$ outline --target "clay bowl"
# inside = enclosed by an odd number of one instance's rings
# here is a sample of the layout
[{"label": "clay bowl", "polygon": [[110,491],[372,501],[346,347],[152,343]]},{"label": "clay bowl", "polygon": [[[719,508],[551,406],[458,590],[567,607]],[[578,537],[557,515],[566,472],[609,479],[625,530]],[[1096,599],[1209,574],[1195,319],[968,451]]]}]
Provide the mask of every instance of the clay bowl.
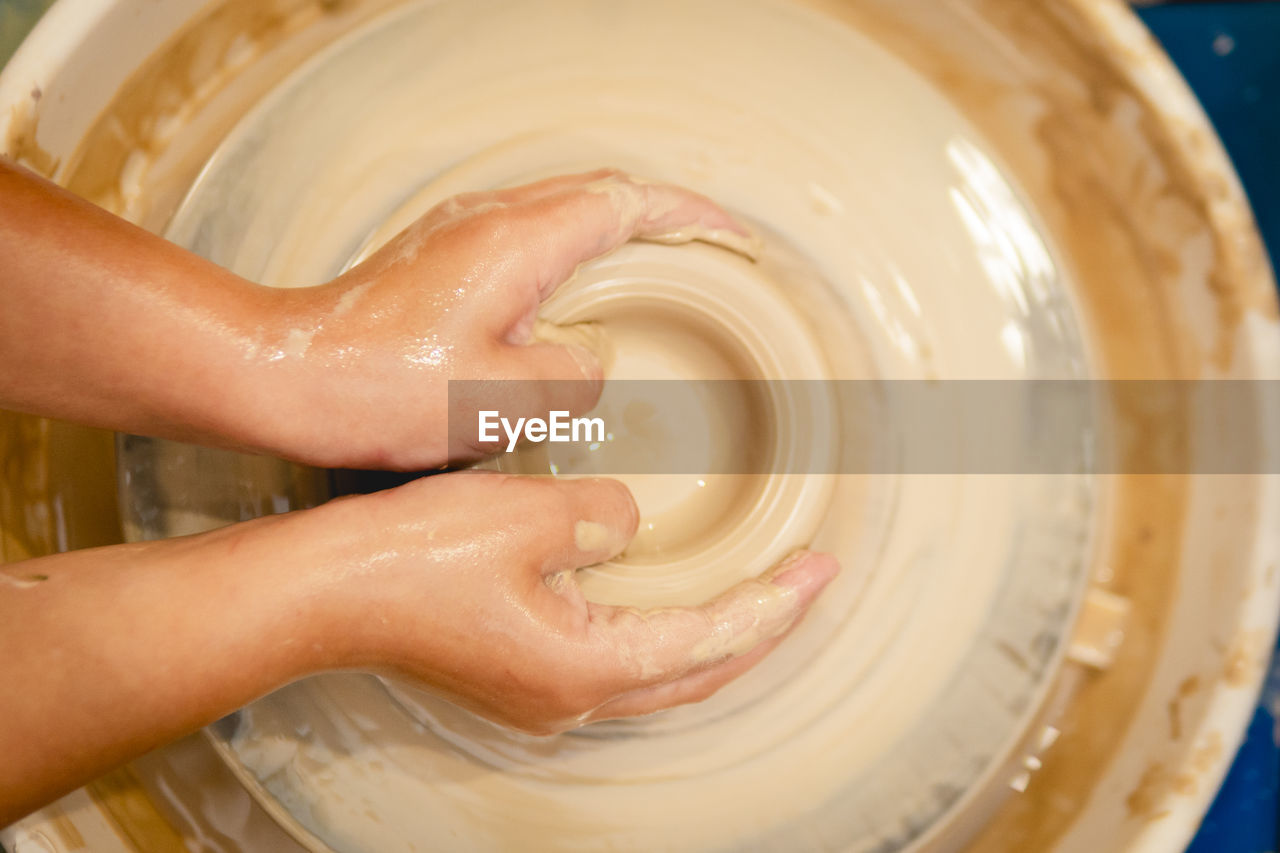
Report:
[{"label": "clay bowl", "polygon": [[[624,846],[1050,849],[1180,849],[1212,798],[1247,722],[1276,627],[1277,498],[1274,477],[1133,473],[1138,464],[1017,478],[896,470],[882,463],[831,469],[830,453],[893,460],[893,445],[837,400],[785,393],[795,382],[849,380],[1274,378],[1277,331],[1274,283],[1234,174],[1186,88],[1130,12],[1110,0],[762,3],[732,10],[714,2],[681,5],[665,17],[624,3],[599,18],[568,2],[556,7],[578,47],[537,53],[511,47],[549,17],[535,0],[504,6],[479,39],[459,40],[475,10],[463,3],[381,10],[391,4],[171,3],[158,10],[63,0],[0,78],[7,150],[73,189],[246,275],[278,286],[323,280],[433,203],[452,194],[605,163],[704,190],[759,227],[765,249],[757,263],[710,245],[634,245],[580,271],[543,313],[554,324],[599,323],[615,341],[615,380],[730,380],[746,392],[710,405],[695,395],[689,445],[723,457],[770,459],[748,472],[699,478],[696,461],[649,475],[608,456],[670,446],[668,423],[569,461],[527,452],[499,463],[525,473],[620,473],[639,494],[647,526],[629,553],[580,577],[592,597],[648,606],[696,599],[756,572],[798,543],[835,550],[851,568],[770,662],[710,702],[643,721],[596,726],[549,744],[516,738],[403,686],[345,674],[295,684],[210,729],[209,740],[244,793],[309,849],[374,849],[387,826],[429,843],[440,833],[567,842],[586,814],[612,816],[591,826]],[[323,500],[333,480],[326,472],[125,437],[118,448],[124,531],[130,539],[172,535]],[[5,558],[112,539],[110,438],[25,418],[5,421]],[[719,412],[747,410],[761,427],[715,445]],[[709,790],[725,793],[717,809],[693,808]],[[468,87],[451,87],[450,68],[468,69]],[[372,818],[333,798],[374,803]],[[152,763],[139,790],[159,791]]]}]

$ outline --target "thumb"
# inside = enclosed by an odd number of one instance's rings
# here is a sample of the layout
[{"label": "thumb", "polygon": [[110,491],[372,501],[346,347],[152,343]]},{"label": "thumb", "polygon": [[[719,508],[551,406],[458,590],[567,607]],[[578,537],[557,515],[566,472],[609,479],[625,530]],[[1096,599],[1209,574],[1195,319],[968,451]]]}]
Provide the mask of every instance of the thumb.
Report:
[{"label": "thumb", "polygon": [[502,212],[502,228],[493,239],[508,272],[492,278],[500,297],[487,304],[484,321],[499,335],[509,335],[584,262],[605,254],[632,239],[666,242],[707,241],[750,256],[756,251],[755,239],[750,230],[713,201],[692,191],[669,184],[643,181],[613,170],[594,174],[595,179],[510,206]]},{"label": "thumb", "polygon": [[497,412],[510,423],[533,418],[548,419],[552,412],[566,412],[571,416],[584,415],[596,406],[603,389],[603,366],[595,348],[588,345],[592,335],[585,333],[570,336],[571,329],[561,329],[563,343],[539,342],[527,344],[501,344],[486,361],[488,374],[503,377],[499,380],[454,380],[450,382],[449,421],[451,455],[465,460],[475,454],[485,455],[499,450],[507,439],[500,435],[495,445],[493,431],[483,440],[477,414],[483,412]]},{"label": "thumb", "polygon": [[603,371],[599,360],[592,351],[579,345],[536,343],[516,348],[519,352],[508,354],[519,364],[511,365],[508,375],[517,379],[502,383],[504,400],[500,408],[504,414],[509,411],[520,417],[546,417],[551,411],[566,411],[573,415],[582,415],[594,408],[603,391]]},{"label": "thumb", "polygon": [[603,388],[604,374],[612,359],[612,350],[601,328],[593,324],[560,326],[539,320],[534,325],[531,344],[505,344],[499,351],[502,364],[496,366],[495,374],[518,381],[507,383],[509,397],[503,409],[525,417],[544,417],[552,410],[567,411],[574,415],[585,414],[597,404]]},{"label": "thumb", "polygon": [[585,414],[595,406],[602,392],[604,375],[612,361],[612,347],[600,326],[588,323],[562,326],[539,320],[534,323],[531,344],[509,344],[500,350],[502,362],[496,375],[523,380],[512,387],[513,397],[507,402],[517,415],[543,417],[553,410],[563,410],[575,415]]}]

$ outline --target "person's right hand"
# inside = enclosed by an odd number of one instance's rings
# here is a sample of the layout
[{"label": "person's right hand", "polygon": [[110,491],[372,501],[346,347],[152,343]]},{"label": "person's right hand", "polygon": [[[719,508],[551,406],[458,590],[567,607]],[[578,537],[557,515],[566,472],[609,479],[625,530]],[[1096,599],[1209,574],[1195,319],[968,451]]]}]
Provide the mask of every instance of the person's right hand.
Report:
[{"label": "person's right hand", "polygon": [[636,610],[587,602],[573,577],[575,570],[617,556],[637,529],[637,510],[628,490],[616,481],[511,477],[473,470],[428,477],[390,491],[338,501],[297,515],[293,536],[310,542],[303,553],[323,560],[318,566],[282,566],[280,571],[321,572],[320,586],[331,590],[326,647],[330,656],[315,665],[365,668],[409,678],[489,719],[527,732],[551,734],[600,719],[644,714],[704,699],[755,664],[781,640],[840,568],[832,556],[804,551],[700,607]]},{"label": "person's right hand", "polygon": [[547,735],[595,720],[642,714],[705,698],[756,663],[776,645],[839,569],[833,557],[804,551],[700,607],[634,611],[585,601],[573,572],[617,554],[636,529],[636,510],[628,491],[615,481],[517,478],[486,472],[458,472],[424,478],[392,490],[334,501],[317,508],[243,522],[197,536],[69,552],[0,566],[0,674],[24,689],[0,695],[0,746],[9,772],[0,775],[0,826],[115,766],[203,726],[295,679],[332,669],[363,669],[403,677],[506,726]]}]

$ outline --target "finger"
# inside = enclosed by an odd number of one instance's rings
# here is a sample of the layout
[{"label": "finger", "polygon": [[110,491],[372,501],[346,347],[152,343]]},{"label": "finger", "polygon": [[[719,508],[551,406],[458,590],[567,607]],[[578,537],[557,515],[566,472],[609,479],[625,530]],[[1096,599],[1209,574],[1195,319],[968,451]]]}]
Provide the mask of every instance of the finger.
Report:
[{"label": "finger", "polygon": [[771,652],[790,632],[789,628],[782,635],[762,642],[745,654],[663,684],[634,690],[609,701],[592,712],[585,722],[591,722],[650,714],[673,707],[704,701],[752,668]]},{"label": "finger", "polygon": [[440,227],[465,215],[475,213],[487,208],[504,207],[530,203],[555,194],[582,187],[607,178],[617,173],[616,169],[602,168],[586,172],[557,176],[518,186],[461,193],[445,199],[434,206],[413,224],[419,238],[428,235]]},{"label": "finger", "polygon": [[586,172],[557,176],[512,187],[461,193],[448,198],[433,207],[420,220],[428,230],[432,226],[466,213],[490,206],[505,206],[529,203],[554,194],[581,187],[608,177],[616,173],[616,169],[602,168]]},{"label": "finger", "polygon": [[476,195],[489,195],[504,203],[519,204],[538,200],[554,194],[582,187],[618,174],[618,170],[610,168],[601,168],[589,171],[557,176],[513,187],[504,188],[487,193],[477,193]]},{"label": "finger", "polygon": [[[647,188],[653,193],[656,204],[671,206],[675,200],[667,196],[668,190],[676,190],[682,195],[697,195],[689,191],[668,184],[640,179],[613,168],[601,168],[595,170],[553,177],[513,187],[458,194],[435,208],[447,207],[452,211],[465,211],[492,204],[513,205],[526,204],[571,191],[612,192],[607,188],[617,184],[629,184],[643,191]],[[730,249],[751,255],[749,244],[742,242],[754,236],[743,225],[727,215],[718,205],[711,204],[720,212],[708,220],[692,219],[678,212],[667,221],[658,216],[635,234],[636,238],[674,243],[697,239],[706,239],[714,243],[721,237]],[[703,196],[697,196],[699,202],[710,202]],[[635,203],[622,199],[627,204]]]},{"label": "finger", "polygon": [[570,480],[556,480],[556,484],[567,496],[573,510],[573,539],[575,552],[570,564],[564,568],[577,569],[611,559],[621,553],[636,533],[639,521],[638,507],[629,489],[620,481],[602,478],[585,478]]},{"label": "finger", "polygon": [[574,344],[535,343],[522,346],[501,344],[486,362],[490,374],[502,378],[451,384],[450,392],[449,429],[451,449],[463,454],[457,458],[481,457],[513,450],[522,443],[526,429],[539,421],[548,432],[541,437],[547,440],[553,427],[572,438],[575,428],[583,439],[604,440],[593,436],[604,430],[599,422],[574,425],[573,419],[592,411],[603,391],[603,368],[593,352],[582,346]]},{"label": "finger", "polygon": [[635,534],[639,520],[638,508],[628,488],[619,481],[599,478],[584,478],[573,480],[541,480],[544,487],[555,491],[560,507],[559,512],[549,511],[552,501],[543,501],[544,510],[540,526],[553,533],[557,544],[542,560],[543,581],[547,590],[572,606],[572,612],[583,613],[588,606],[574,578],[576,569],[603,562],[620,554]]},{"label": "finger", "polygon": [[523,381],[512,384],[531,387],[518,389],[528,400],[530,414],[544,415],[551,410],[567,410],[574,414],[589,412],[597,402],[603,387],[603,368],[600,360],[592,349],[579,343],[537,342],[521,346],[509,345],[503,347],[495,368],[505,376]]},{"label": "finger", "polygon": [[[514,187],[461,193],[446,198],[429,209],[388,242],[385,254],[390,260],[403,255],[404,251],[395,251],[404,243],[420,243],[443,228],[469,216],[473,216],[488,209],[496,209],[533,202],[550,195],[581,187],[615,174],[617,170],[604,168],[587,172],[558,176]],[[370,257],[361,263],[367,263],[375,253],[370,252]]]},{"label": "finger", "polygon": [[[601,645],[603,662],[620,673],[619,694],[647,687],[655,687],[751,654],[754,649],[779,637],[791,628],[840,569],[837,560],[829,555],[801,550],[759,577],[742,582],[714,600],[699,607],[646,611],[588,604],[591,623]],[[740,671],[731,667],[723,670],[726,680]],[[712,676],[702,686],[721,684]]]},{"label": "finger", "polygon": [[642,182],[613,171],[605,177],[507,209],[502,238],[508,259],[519,259],[507,266],[513,273],[500,279],[498,287],[509,289],[494,301],[507,309],[491,312],[491,320],[502,332],[518,321],[527,318],[530,307],[549,296],[582,263],[606,253],[632,239],[716,239],[743,244],[751,240],[751,232],[716,203],[693,191],[666,184]]},{"label": "finger", "polygon": [[544,298],[569,276],[578,265],[608,252],[634,238],[659,239],[686,229],[698,229],[707,234],[735,234],[741,239],[751,238],[750,231],[711,199],[690,190],[667,184],[643,182],[621,173],[614,173],[578,188],[546,197],[521,208],[528,216],[522,224],[526,231],[537,229],[542,223],[555,222],[554,240],[544,241],[541,247],[539,293]]}]

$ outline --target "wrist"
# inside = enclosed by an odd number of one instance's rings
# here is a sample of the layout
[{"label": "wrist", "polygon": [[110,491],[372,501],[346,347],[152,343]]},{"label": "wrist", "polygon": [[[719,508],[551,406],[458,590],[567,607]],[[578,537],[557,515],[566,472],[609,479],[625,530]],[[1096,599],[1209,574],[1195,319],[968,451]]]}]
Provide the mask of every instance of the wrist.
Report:
[{"label": "wrist", "polygon": [[259,586],[276,601],[279,638],[291,654],[285,662],[297,677],[330,670],[362,668],[375,664],[379,657],[375,627],[383,627],[385,620],[379,617],[376,599],[378,562],[387,557],[370,545],[370,537],[382,530],[367,505],[379,502],[377,495],[335,500],[321,506],[253,522],[264,526],[256,547],[273,579]]},{"label": "wrist", "polygon": [[367,354],[344,342],[335,319],[343,291],[331,284],[304,288],[260,288],[245,310],[254,333],[244,347],[242,359],[232,372],[235,388],[234,422],[228,425],[229,434],[238,446],[318,467],[379,467],[380,458],[376,448],[364,447],[360,440],[363,431],[375,436],[377,431],[368,429],[370,401],[364,398],[371,384],[360,379]]},{"label": "wrist", "polygon": [[307,349],[315,328],[307,315],[305,291],[267,287],[245,282],[229,325],[233,330],[228,348],[211,362],[218,365],[217,373],[210,376],[210,386],[215,386],[206,405],[217,435],[233,448],[272,455],[310,464],[310,449],[303,440],[308,421],[325,417],[307,405]]},{"label": "wrist", "polygon": [[[308,639],[304,665],[309,672],[342,669],[421,672],[427,660],[439,660],[459,638],[449,636],[450,614],[434,609],[444,600],[455,610],[462,605],[457,589],[449,596],[424,594],[424,590],[445,587],[447,572],[440,574],[454,543],[442,553],[423,526],[436,530],[443,515],[448,514],[447,503],[414,500],[406,492],[429,484],[419,482],[380,493],[342,498],[316,508],[290,515],[300,524],[288,534],[287,541],[295,543],[291,563],[302,563],[306,588],[312,591],[303,620]],[[415,506],[419,509],[406,514],[406,508]]]},{"label": "wrist", "polygon": [[187,606],[194,612],[206,611],[217,614],[205,650],[194,654],[214,655],[227,666],[243,669],[245,701],[302,677],[329,667],[332,649],[331,584],[325,573],[325,542],[311,537],[303,518],[309,510],[240,523],[196,536],[149,543],[155,549],[149,560],[157,573],[180,579],[170,595],[187,597]]}]

